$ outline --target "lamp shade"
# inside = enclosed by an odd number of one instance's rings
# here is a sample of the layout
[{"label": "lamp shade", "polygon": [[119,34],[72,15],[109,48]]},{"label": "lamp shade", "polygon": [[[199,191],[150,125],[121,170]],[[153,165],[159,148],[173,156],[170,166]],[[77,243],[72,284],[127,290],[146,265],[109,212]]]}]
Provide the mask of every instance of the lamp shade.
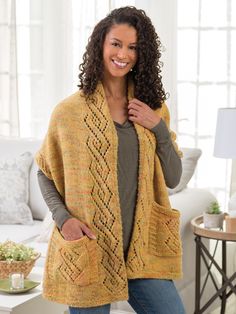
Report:
[{"label": "lamp shade", "polygon": [[218,111],[216,130],[215,136],[214,155],[215,157],[226,158],[236,159],[236,108],[220,108]]}]

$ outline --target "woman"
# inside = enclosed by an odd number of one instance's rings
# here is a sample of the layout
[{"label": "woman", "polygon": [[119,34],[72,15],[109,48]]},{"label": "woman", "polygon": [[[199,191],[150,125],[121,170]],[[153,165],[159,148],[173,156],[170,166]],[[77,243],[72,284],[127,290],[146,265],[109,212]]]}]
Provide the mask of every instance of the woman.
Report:
[{"label": "woman", "polygon": [[131,6],[113,10],[113,11],[96,25],[84,54],[80,77],[80,90],[60,103],[53,112],[48,131],[42,147],[36,157],[40,169],[38,175],[41,190],[56,223],[49,245],[44,280],[44,295],[47,299],[70,305],[70,313],[110,313],[110,303],[121,300],[127,300],[137,313],[180,314],[185,312],[172,280],[181,277],[181,245],[179,237],[179,213],[170,207],[166,186],[174,188],[178,183],[182,172],[179,150],[174,142],[174,134],[168,130],[169,122],[169,114],[165,102],[166,96],[161,82],[160,67],[160,41],[150,20],[143,11]]}]

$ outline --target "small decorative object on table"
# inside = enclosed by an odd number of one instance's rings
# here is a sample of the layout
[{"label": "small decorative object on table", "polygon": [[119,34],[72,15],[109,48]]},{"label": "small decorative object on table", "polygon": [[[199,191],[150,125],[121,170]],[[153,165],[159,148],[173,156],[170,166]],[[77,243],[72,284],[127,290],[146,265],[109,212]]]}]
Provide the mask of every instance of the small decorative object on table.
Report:
[{"label": "small decorative object on table", "polygon": [[12,241],[5,241],[4,243],[0,243],[0,279],[9,278],[10,274],[16,273],[21,274],[26,278],[32,269],[34,265],[36,260],[39,258],[40,254],[33,249],[23,244],[16,243]]},{"label": "small decorative object on table", "polygon": [[236,233],[236,192],[231,198],[229,202],[228,210],[228,214],[225,218],[226,224],[226,232],[232,233]]},{"label": "small decorative object on table", "polygon": [[23,289],[24,287],[24,274],[22,273],[13,273],[9,275],[10,287],[10,289]]},{"label": "small decorative object on table", "polygon": [[226,215],[221,211],[219,203],[216,201],[215,201],[211,203],[206,212],[204,212],[203,217],[204,227],[207,228],[223,228],[224,215]]}]

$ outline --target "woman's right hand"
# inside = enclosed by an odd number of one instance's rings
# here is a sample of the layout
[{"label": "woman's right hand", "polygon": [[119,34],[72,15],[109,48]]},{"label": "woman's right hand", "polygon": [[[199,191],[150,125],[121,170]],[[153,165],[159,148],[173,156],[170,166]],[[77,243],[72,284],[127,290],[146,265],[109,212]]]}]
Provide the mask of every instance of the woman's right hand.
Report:
[{"label": "woman's right hand", "polygon": [[70,218],[66,220],[62,226],[61,231],[62,236],[63,234],[64,239],[69,241],[76,240],[77,240],[84,236],[84,234],[88,236],[88,237],[92,239],[96,239],[96,237],[93,233],[86,225],[76,218]]}]

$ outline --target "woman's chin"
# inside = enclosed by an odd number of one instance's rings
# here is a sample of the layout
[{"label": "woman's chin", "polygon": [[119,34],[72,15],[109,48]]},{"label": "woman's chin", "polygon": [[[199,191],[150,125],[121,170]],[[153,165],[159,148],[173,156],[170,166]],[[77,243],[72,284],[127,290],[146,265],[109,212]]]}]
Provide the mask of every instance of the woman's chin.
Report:
[{"label": "woman's chin", "polygon": [[123,69],[119,70],[121,69],[117,70],[113,71],[115,70],[111,71],[110,71],[106,74],[108,74],[108,76],[115,78],[121,78],[126,76],[129,72],[129,70]]}]

